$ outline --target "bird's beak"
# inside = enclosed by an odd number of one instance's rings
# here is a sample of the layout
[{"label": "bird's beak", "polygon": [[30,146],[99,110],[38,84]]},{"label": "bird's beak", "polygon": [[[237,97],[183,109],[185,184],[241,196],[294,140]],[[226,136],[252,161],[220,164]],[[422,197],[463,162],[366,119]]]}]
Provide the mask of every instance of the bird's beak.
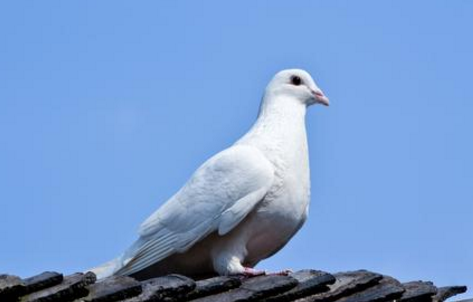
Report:
[{"label": "bird's beak", "polygon": [[312,94],[313,94],[316,101],[316,103],[318,103],[322,104],[326,106],[329,106],[330,103],[328,98],[324,95],[322,91],[318,90],[312,90]]}]

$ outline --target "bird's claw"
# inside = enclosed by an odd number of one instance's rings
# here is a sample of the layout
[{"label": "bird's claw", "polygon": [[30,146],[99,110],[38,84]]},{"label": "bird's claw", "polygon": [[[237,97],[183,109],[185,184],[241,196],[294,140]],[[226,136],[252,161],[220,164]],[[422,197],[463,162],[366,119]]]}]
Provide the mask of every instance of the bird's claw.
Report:
[{"label": "bird's claw", "polygon": [[269,275],[272,275],[287,276],[293,273],[293,270],[291,269],[285,269],[277,272],[271,273],[267,274]]},{"label": "bird's claw", "polygon": [[274,272],[268,272],[264,270],[257,270],[249,267],[245,267],[243,272],[242,275],[244,277],[253,277],[265,275],[269,275],[286,276],[294,272],[290,269],[285,269],[280,271]]}]

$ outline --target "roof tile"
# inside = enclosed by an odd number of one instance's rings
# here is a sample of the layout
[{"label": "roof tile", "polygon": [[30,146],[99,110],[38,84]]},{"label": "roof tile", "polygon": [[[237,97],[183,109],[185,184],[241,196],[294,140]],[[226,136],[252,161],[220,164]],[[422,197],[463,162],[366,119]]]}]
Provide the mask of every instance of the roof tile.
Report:
[{"label": "roof tile", "polygon": [[467,287],[465,286],[450,286],[446,287],[442,287],[438,288],[438,290],[437,294],[433,297],[433,301],[436,302],[442,302],[451,297],[465,292],[467,291]]},{"label": "roof tile", "polygon": [[428,302],[432,301],[432,296],[437,293],[437,288],[430,282],[416,281],[412,281],[414,282],[403,283],[402,286],[406,290],[403,294],[399,301],[400,302]]},{"label": "roof tile", "polygon": [[299,298],[327,291],[330,289],[327,285],[333,284],[336,280],[334,276],[328,273],[322,271],[312,270],[302,270],[294,273],[289,276],[295,278],[298,282],[297,286],[288,291],[273,297],[271,297],[265,300],[267,302],[292,301]]},{"label": "roof tile", "polygon": [[25,285],[26,285],[26,289],[25,292],[26,294],[38,291],[61,283],[64,279],[63,275],[56,272],[44,272],[40,274],[23,280]]},{"label": "roof tile", "polygon": [[235,277],[231,277],[219,276],[220,277],[215,277],[203,280],[196,281],[196,287],[194,291],[190,293],[187,297],[188,300],[196,299],[202,297],[211,295],[227,291],[235,288],[240,286],[241,282],[240,278]]},{"label": "roof tile", "polygon": [[357,270],[359,271],[354,271],[338,273],[334,275],[336,282],[329,286],[330,291],[303,298],[295,301],[302,302],[331,302],[354,293],[362,291],[375,285],[383,278],[382,275],[364,270]]},{"label": "roof tile", "polygon": [[384,276],[379,282],[378,284],[363,291],[355,293],[347,297],[337,300],[340,302],[381,302],[388,301],[400,298],[405,291],[400,282],[388,276]]},{"label": "roof tile", "polygon": [[96,278],[94,274],[89,272],[85,274],[81,273],[76,273],[72,275],[65,277],[62,283],[49,288],[44,289],[26,296],[26,298],[22,299],[22,302],[54,302],[58,301],[63,302],[73,301],[74,299],[81,298],[88,295],[89,291],[86,286],[95,282]]},{"label": "roof tile", "polygon": [[168,300],[179,300],[184,299],[185,295],[194,289],[196,286],[195,282],[191,279],[181,275],[173,274],[175,275],[170,275],[151,279],[141,282],[143,288],[142,293],[138,296],[124,300],[124,302],[148,302]]},{"label": "roof tile", "polygon": [[139,295],[142,291],[141,283],[134,279],[130,277],[122,276],[112,276],[114,277],[107,278],[89,286],[89,293],[87,297],[81,299],[81,301],[88,302],[113,302],[121,300]]},{"label": "roof tile", "polygon": [[228,302],[251,301],[255,301],[284,292],[296,286],[299,282],[294,278],[287,276],[269,275],[267,276],[260,276],[247,279],[243,281],[240,287],[220,294],[209,296],[194,300],[194,302],[214,302],[219,301]]},{"label": "roof tile", "polygon": [[19,277],[11,275],[0,275],[0,300],[3,301],[14,301],[25,291],[25,287],[24,283]]}]

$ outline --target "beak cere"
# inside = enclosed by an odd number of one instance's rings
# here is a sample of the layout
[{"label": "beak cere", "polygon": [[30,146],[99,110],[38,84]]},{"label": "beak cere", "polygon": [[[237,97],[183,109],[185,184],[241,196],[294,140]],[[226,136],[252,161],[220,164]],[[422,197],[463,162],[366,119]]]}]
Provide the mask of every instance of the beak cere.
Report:
[{"label": "beak cere", "polygon": [[326,106],[329,106],[329,99],[324,95],[322,91],[318,90],[317,91],[313,90],[312,91],[312,92],[316,100],[316,103],[318,103],[322,104]]}]

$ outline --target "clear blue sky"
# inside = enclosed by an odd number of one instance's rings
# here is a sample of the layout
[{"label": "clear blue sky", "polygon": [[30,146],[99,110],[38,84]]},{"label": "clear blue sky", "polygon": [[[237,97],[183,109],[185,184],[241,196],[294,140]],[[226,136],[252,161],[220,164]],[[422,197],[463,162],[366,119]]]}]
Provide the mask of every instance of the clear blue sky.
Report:
[{"label": "clear blue sky", "polygon": [[312,179],[312,206],[307,224],[281,252],[258,266],[264,269],[317,268],[332,272],[363,268],[392,275],[404,281],[416,279],[434,280],[438,285],[459,284],[473,285],[473,96],[472,81],[473,59],[473,1],[351,1],[337,1],[240,1],[231,4],[220,1],[75,1],[13,1],[0,3],[0,247],[0,271],[27,276],[49,269],[68,273],[92,267],[117,255],[133,241],[138,224],[172,195],[204,160],[239,139],[253,123],[265,85],[276,71],[294,66],[308,70],[331,99],[331,108],[312,107],[307,117]]}]

